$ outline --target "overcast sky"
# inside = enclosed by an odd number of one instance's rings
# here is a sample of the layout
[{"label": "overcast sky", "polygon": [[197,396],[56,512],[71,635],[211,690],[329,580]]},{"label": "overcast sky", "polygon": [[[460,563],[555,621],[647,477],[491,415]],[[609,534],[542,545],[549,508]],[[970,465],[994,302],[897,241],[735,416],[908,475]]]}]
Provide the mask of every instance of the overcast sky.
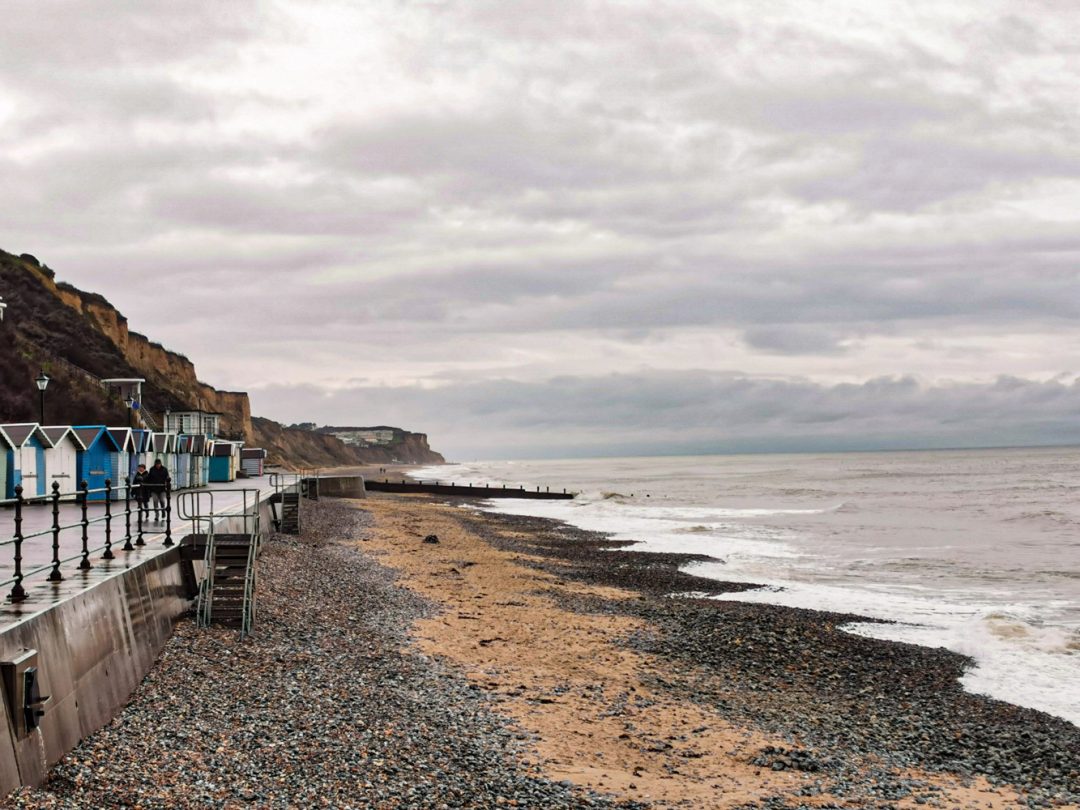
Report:
[{"label": "overcast sky", "polygon": [[1066,2],[797,2],[520,0],[306,2],[59,2],[5,3],[0,48],[0,248],[35,254],[76,286],[102,293],[127,315],[133,328],[190,357],[207,383],[251,392],[254,412],[280,420],[343,424],[389,423],[429,433],[433,446],[456,458],[595,453],[1080,442],[1080,76],[1080,5]]}]

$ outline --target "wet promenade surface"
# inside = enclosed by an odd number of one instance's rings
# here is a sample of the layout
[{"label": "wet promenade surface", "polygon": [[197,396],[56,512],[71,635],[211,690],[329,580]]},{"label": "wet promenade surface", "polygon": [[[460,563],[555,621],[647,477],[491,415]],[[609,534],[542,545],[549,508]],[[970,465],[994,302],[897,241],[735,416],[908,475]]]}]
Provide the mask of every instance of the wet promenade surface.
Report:
[{"label": "wet promenade surface", "polygon": [[[86,527],[89,569],[79,569],[82,558],[82,507],[73,501],[60,502],[59,523],[63,528],[59,536],[60,582],[47,581],[52,569],[54,516],[52,503],[25,505],[22,510],[22,570],[27,598],[15,604],[9,599],[14,571],[14,545],[10,543],[15,533],[15,509],[0,507],[0,544],[0,576],[0,611],[0,633],[12,625],[116,574],[166,552],[166,524],[163,516],[155,523],[152,509],[142,522],[143,546],[136,546],[139,524],[136,503],[131,502],[130,533],[133,550],[123,551],[128,533],[125,502],[121,500],[110,503],[111,521],[106,523],[106,503],[89,502],[86,516],[90,522]],[[245,488],[249,503],[253,497],[251,490],[257,490],[261,500],[273,492],[266,477],[238,482],[214,484],[196,489],[178,491],[172,494],[171,536],[174,543],[193,531],[191,521],[180,517],[190,509],[191,498],[198,497],[203,512],[209,511],[212,499],[214,513],[242,510]],[[111,540],[113,559],[104,559],[106,540]],[[183,510],[179,500],[183,498],[189,502]],[[27,536],[45,531],[34,537]]]}]

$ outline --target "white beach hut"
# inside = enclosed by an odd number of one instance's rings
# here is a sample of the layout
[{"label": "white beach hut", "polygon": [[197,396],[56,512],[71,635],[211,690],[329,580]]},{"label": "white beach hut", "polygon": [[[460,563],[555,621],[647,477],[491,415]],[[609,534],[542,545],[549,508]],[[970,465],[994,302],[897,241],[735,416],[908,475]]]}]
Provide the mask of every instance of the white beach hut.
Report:
[{"label": "white beach hut", "polygon": [[49,426],[40,428],[48,438],[51,446],[44,449],[45,467],[47,472],[46,489],[51,493],[53,483],[58,483],[60,492],[65,496],[64,500],[73,500],[80,485],[79,456],[86,448],[79,436],[70,426]]}]

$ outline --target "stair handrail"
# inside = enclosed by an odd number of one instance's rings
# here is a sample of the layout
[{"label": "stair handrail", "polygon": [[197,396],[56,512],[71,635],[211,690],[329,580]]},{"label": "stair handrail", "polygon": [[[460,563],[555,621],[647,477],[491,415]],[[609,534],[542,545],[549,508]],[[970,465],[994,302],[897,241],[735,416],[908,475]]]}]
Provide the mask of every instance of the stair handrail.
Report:
[{"label": "stair handrail", "polygon": [[197,623],[200,628],[209,627],[212,619],[212,604],[215,573],[215,544],[214,523],[213,519],[205,519],[207,523],[206,544],[204,551],[204,564],[205,574],[199,588],[198,602],[196,607]]},{"label": "stair handrail", "polygon": [[259,534],[256,528],[249,540],[247,565],[245,570],[244,593],[242,607],[240,639],[244,639],[251,631],[254,619],[255,581],[255,566],[259,541]]}]

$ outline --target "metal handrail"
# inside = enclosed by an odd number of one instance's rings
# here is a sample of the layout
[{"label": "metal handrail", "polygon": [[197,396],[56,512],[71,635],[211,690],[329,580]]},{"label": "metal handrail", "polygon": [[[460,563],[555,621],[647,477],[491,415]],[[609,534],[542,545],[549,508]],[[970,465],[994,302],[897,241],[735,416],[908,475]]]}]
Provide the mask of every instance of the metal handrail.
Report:
[{"label": "metal handrail", "polygon": [[[14,576],[0,582],[0,587],[12,585],[8,598],[14,603],[24,601],[28,597],[23,583],[27,578],[49,570],[48,581],[55,583],[65,580],[61,568],[65,564],[79,559],[78,569],[84,571],[92,569],[91,555],[103,550],[102,559],[109,560],[116,558],[113,552],[113,518],[113,492],[122,490],[124,494],[124,544],[121,550],[128,552],[145,545],[143,521],[150,508],[142,495],[144,491],[157,490],[155,485],[132,484],[130,477],[125,477],[123,486],[113,488],[111,479],[106,479],[104,487],[90,488],[84,479],[76,491],[61,492],[59,482],[53,482],[51,494],[24,496],[21,484],[15,487],[15,498],[0,501],[0,506],[12,506],[14,510],[14,534],[12,539],[0,541],[0,547],[13,546]],[[24,572],[22,566],[23,542],[45,536],[52,536],[52,561]],[[47,528],[27,533],[22,532],[24,506],[35,503],[52,504],[52,524]],[[60,554],[60,536],[63,531],[81,529],[82,547],[80,553],[62,558]],[[73,497],[81,511],[79,522],[60,524],[60,499]],[[167,547],[174,545],[171,534],[171,515],[172,509],[171,482],[165,485],[165,537],[163,545]],[[89,547],[89,526],[103,522],[105,529],[105,542],[101,546]],[[89,516],[89,495],[104,493],[104,514],[93,518]],[[131,501],[133,492],[137,493],[136,501],[137,533],[134,544],[132,540]]]}]

